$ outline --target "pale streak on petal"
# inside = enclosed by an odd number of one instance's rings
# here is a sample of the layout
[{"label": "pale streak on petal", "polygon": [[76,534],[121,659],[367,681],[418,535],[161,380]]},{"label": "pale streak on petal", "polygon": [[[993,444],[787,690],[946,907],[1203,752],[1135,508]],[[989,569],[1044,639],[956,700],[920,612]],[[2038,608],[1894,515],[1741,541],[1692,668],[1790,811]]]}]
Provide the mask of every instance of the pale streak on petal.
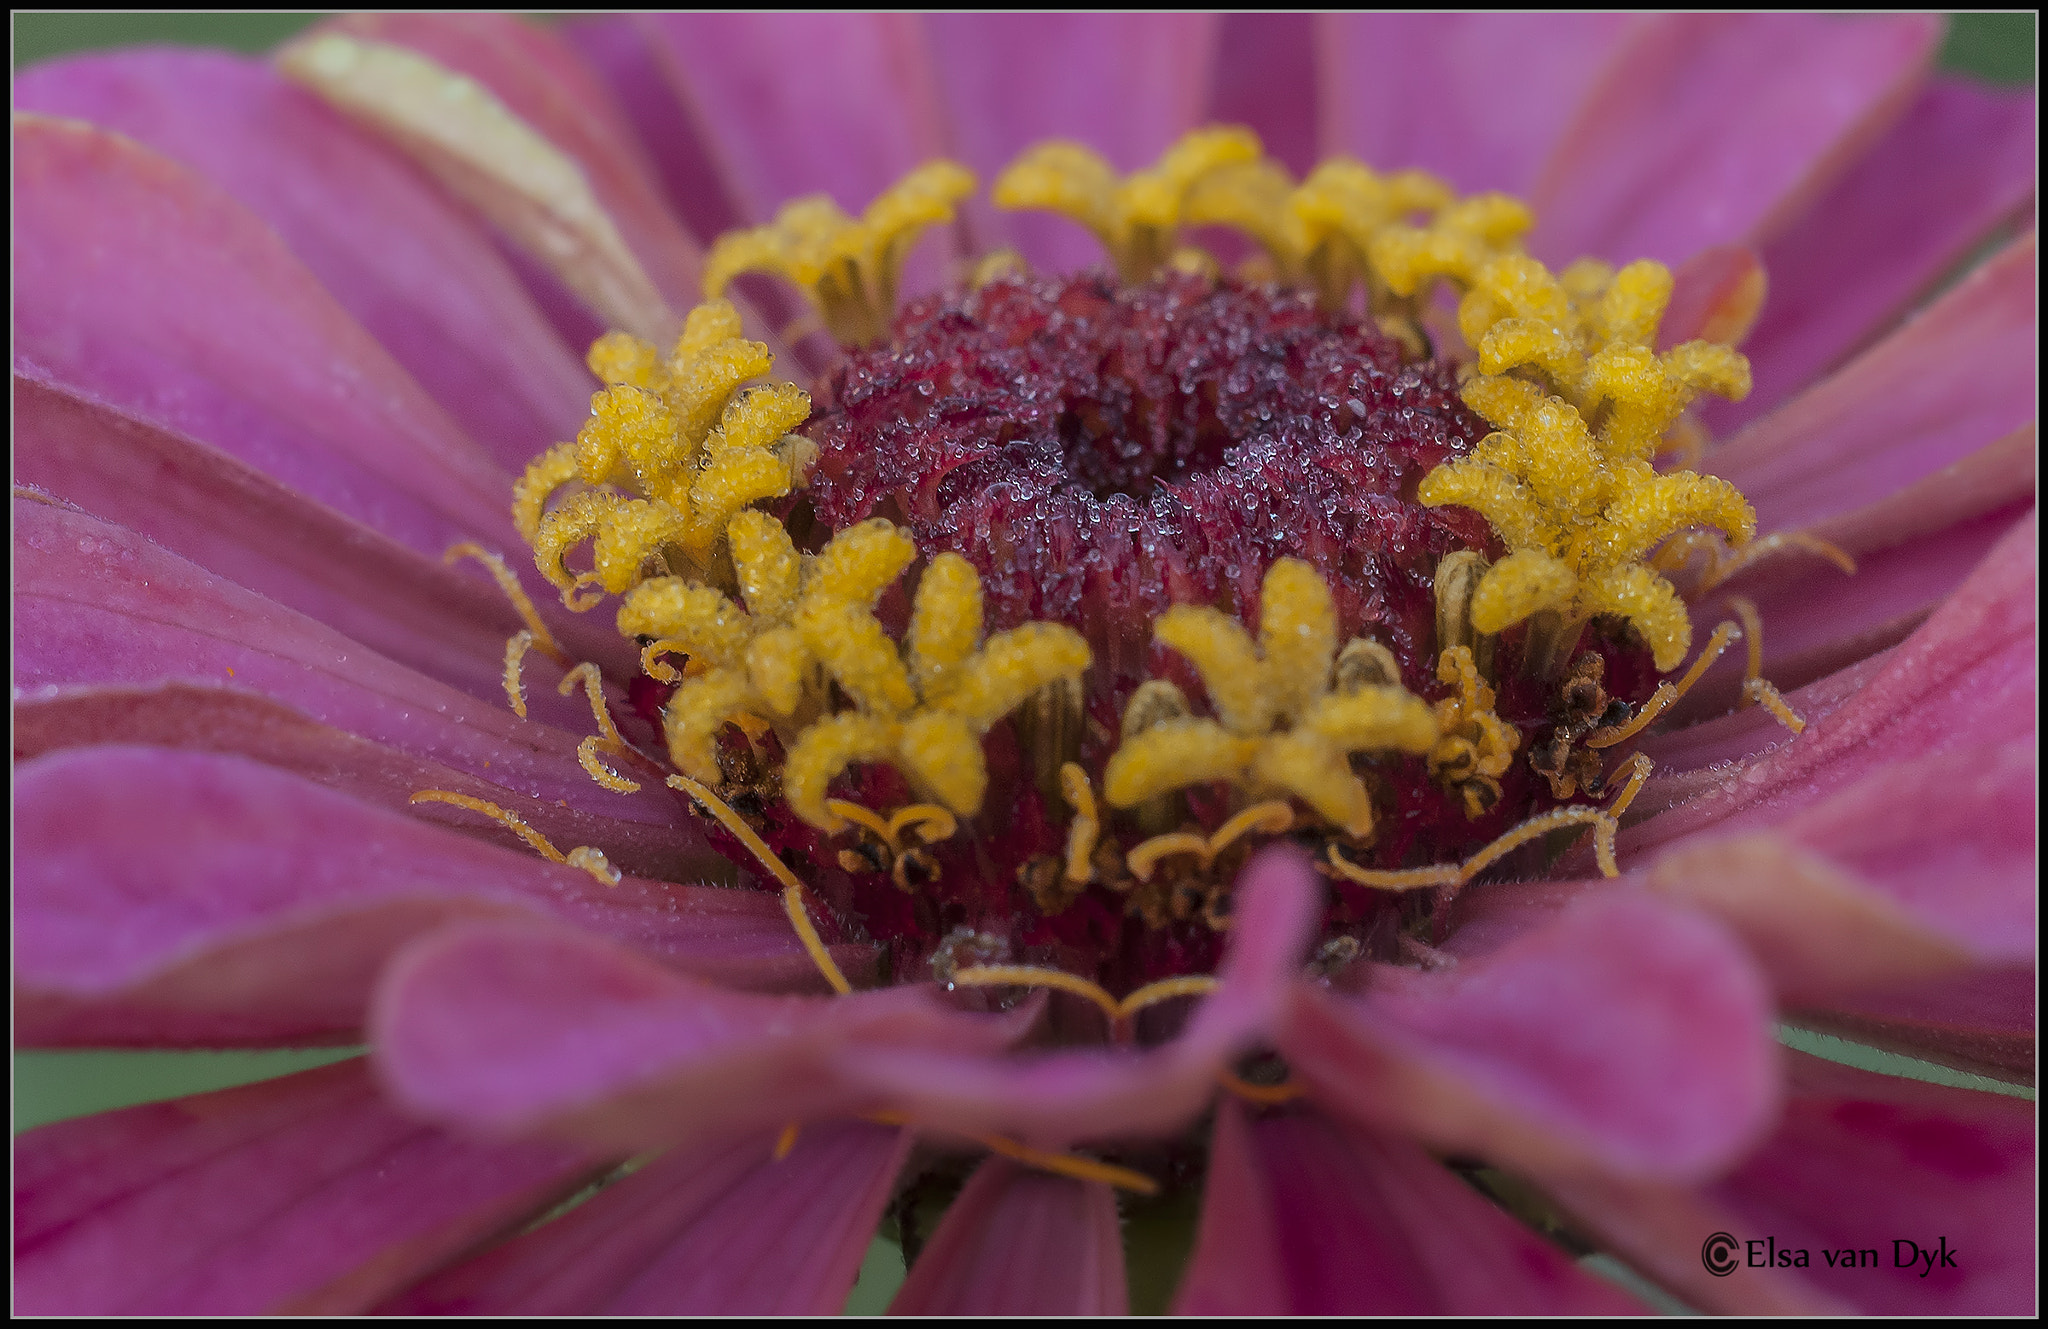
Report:
[{"label": "pale streak on petal", "polygon": [[580,166],[515,114],[480,84],[404,47],[323,33],[284,47],[275,58],[279,71],[389,140],[481,212],[556,275],[609,325],[659,342],[672,335],[676,319],[597,198]]}]

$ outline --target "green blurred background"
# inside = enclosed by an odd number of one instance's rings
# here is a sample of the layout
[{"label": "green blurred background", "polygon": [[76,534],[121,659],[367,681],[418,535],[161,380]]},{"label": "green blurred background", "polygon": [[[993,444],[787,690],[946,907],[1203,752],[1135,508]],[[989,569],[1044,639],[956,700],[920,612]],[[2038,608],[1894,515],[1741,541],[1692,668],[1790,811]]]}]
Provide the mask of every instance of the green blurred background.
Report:
[{"label": "green blurred background", "polygon": [[[147,1052],[15,1052],[13,1066],[13,1119],[16,1132],[65,1118],[288,1074],[355,1054],[355,1048],[207,1053]],[[13,68],[72,51],[149,42],[220,46],[247,51],[263,51],[324,17],[325,13],[17,13],[12,14]],[[2030,84],[2035,80],[2037,15],[2031,12],[1954,15],[1939,60],[1944,69],[2003,84]],[[1803,1050],[1876,1069],[2032,1098],[2033,1092],[1858,1048],[1821,1035],[1786,1029],[1784,1041]],[[880,1242],[849,1310],[880,1310],[901,1274],[900,1254],[892,1267]],[[1171,1288],[1172,1273],[1144,1281]]]}]

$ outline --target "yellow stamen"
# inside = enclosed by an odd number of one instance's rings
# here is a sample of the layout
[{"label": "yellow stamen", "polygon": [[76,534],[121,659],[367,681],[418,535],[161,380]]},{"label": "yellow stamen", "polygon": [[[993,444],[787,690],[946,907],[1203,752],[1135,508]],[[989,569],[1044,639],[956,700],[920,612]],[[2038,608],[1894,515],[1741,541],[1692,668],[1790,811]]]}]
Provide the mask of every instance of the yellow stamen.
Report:
[{"label": "yellow stamen", "polygon": [[1617,824],[1649,777],[1654,769],[1654,762],[1646,755],[1637,752],[1630,759],[1630,773],[1624,785],[1606,809],[1606,816]]},{"label": "yellow stamen", "polygon": [[1460,865],[1450,864],[1413,869],[1384,871],[1361,868],[1344,858],[1334,842],[1325,848],[1329,867],[1338,875],[1362,885],[1381,890],[1400,891],[1459,885],[1462,881]]},{"label": "yellow stamen", "polygon": [[1206,858],[1209,842],[1206,836],[1190,832],[1172,832],[1149,838],[1133,848],[1126,854],[1126,866],[1141,881],[1149,881],[1157,865],[1163,858],[1180,853],[1189,853]]},{"label": "yellow stamen", "polygon": [[1129,1169],[1073,1155],[1036,1150],[995,1134],[969,1136],[992,1152],[1041,1170],[1083,1181],[1098,1182],[1146,1196],[1157,1194],[1160,1187],[1151,1178]]},{"label": "yellow stamen", "polygon": [[1754,702],[1759,702],[1794,735],[1802,734],[1807,723],[1785,700],[1780,692],[1767,680],[1758,678],[1750,680],[1745,686],[1745,697]]},{"label": "yellow stamen", "polygon": [[1100,828],[1097,806],[1088,776],[1079,763],[1067,762],[1061,766],[1060,779],[1062,794],[1076,815],[1070,826],[1065,858],[1065,880],[1078,886],[1091,881],[1095,874],[1092,859]]},{"label": "yellow stamen", "polygon": [[1140,1010],[1165,1001],[1184,996],[1204,995],[1213,991],[1219,986],[1219,980],[1209,975],[1183,975],[1155,981],[1129,993],[1116,1004],[1116,1018],[1125,1020]]},{"label": "yellow stamen", "polygon": [[783,899],[785,912],[810,958],[836,993],[843,995],[852,991],[852,987],[834,961],[816,929],[804,904],[805,887],[789,868],[778,858],[743,819],[706,787],[686,776],[672,775],[666,780],[669,785],[686,794],[718,820],[784,886]]},{"label": "yellow stamen", "polygon": [[906,829],[914,830],[920,842],[929,845],[951,838],[958,831],[958,821],[950,811],[933,804],[921,803],[904,806],[891,815],[887,826],[893,843],[897,843]]},{"label": "yellow stamen", "polygon": [[1046,987],[1065,991],[1082,997],[1097,1005],[1112,1022],[1120,1018],[1119,1002],[1101,987],[1086,979],[1059,970],[1035,966],[983,965],[958,969],[951,977],[951,984],[970,987],[1001,986]]},{"label": "yellow stamen", "polygon": [[622,875],[611,866],[601,851],[589,846],[579,846],[565,856],[542,834],[517,815],[491,802],[453,791],[429,789],[415,792],[409,798],[409,804],[440,803],[460,807],[486,816],[517,835],[538,853],[550,862],[580,868],[604,885],[617,885]]},{"label": "yellow stamen", "polygon": [[855,823],[868,830],[893,853],[898,850],[895,836],[888,820],[862,805],[839,799],[826,799],[824,805],[827,810],[839,818]]},{"label": "yellow stamen", "polygon": [[1754,702],[1749,693],[1749,685],[1760,680],[1763,656],[1762,629],[1760,617],[1754,602],[1744,597],[1729,597],[1728,604],[1740,620],[1746,647],[1746,659],[1744,675],[1744,700],[1739,704],[1746,706]]},{"label": "yellow stamen", "polygon": [[623,873],[611,864],[601,850],[586,845],[573,848],[564,858],[565,864],[583,869],[604,885],[618,885],[622,879]]},{"label": "yellow stamen", "polygon": [[1204,854],[1205,866],[1237,839],[1254,831],[1268,835],[1283,834],[1293,827],[1295,816],[1292,807],[1283,800],[1269,800],[1244,809],[1234,815],[1210,837]]},{"label": "yellow stamen", "polygon": [[[1073,1155],[1052,1153],[1031,1149],[1005,1137],[991,1134],[968,1134],[964,1136],[993,1152],[1042,1170],[1087,1181],[1099,1181],[1117,1188],[1147,1195],[1156,1194],[1159,1186],[1149,1178],[1130,1170]],[[884,1110],[862,1113],[862,1119],[878,1125],[914,1129],[917,1125],[908,1114],[899,1111]]]},{"label": "yellow stamen", "polygon": [[1685,694],[1733,641],[1741,637],[1741,630],[1733,622],[1722,622],[1717,628],[1690,668],[1677,684],[1662,683],[1634,717],[1624,724],[1596,731],[1584,740],[1586,747],[1597,749],[1611,747],[1639,733]]},{"label": "yellow stamen", "polygon": [[800,1123],[790,1122],[784,1126],[779,1134],[773,1149],[773,1158],[777,1163],[785,1160],[793,1150],[799,1140],[801,1129]]},{"label": "yellow stamen", "polygon": [[560,681],[558,692],[565,697],[580,683],[584,689],[600,733],[584,738],[578,746],[578,761],[597,783],[610,790],[623,793],[638,792],[640,785],[605,766],[598,756],[600,751],[623,757],[633,755],[614,725],[602,692],[602,676],[596,664],[585,662],[576,666]]},{"label": "yellow stamen", "polygon": [[1826,539],[1803,531],[1779,532],[1753,541],[1736,552],[1728,553],[1722,539],[1706,532],[1686,531],[1674,536],[1659,548],[1652,562],[1664,570],[1674,570],[1683,566],[1695,552],[1705,552],[1706,562],[1700,577],[1699,589],[1703,593],[1731,579],[1762,559],[1793,549],[1803,550],[1831,562],[1846,575],[1855,575],[1858,565],[1851,555]]},{"label": "yellow stamen", "polygon": [[451,546],[443,555],[444,564],[452,564],[465,557],[473,559],[484,565],[532,635],[533,644],[562,667],[567,668],[571,659],[557,641],[517,579],[501,557],[473,542],[463,541]]},{"label": "yellow stamen", "polygon": [[[1334,843],[1325,849],[1331,873],[1376,889],[1405,890],[1433,887],[1462,887],[1504,856],[1532,840],[1568,825],[1591,824],[1597,829],[1613,826],[1607,813],[1596,807],[1573,806],[1556,809],[1529,819],[1501,834],[1461,863],[1398,871],[1380,872],[1362,868],[1344,859]],[[1601,864],[1603,875],[1611,877],[1619,874],[1609,853]]]},{"label": "yellow stamen", "polygon": [[1305,1091],[1291,1081],[1276,1085],[1258,1085],[1244,1080],[1228,1069],[1218,1072],[1218,1082],[1227,1091],[1258,1106],[1277,1106],[1301,1097]]},{"label": "yellow stamen", "polygon": [[525,654],[535,643],[534,633],[523,629],[507,640],[504,660],[503,687],[511,708],[522,720],[527,717],[528,711],[523,682],[523,662]]}]

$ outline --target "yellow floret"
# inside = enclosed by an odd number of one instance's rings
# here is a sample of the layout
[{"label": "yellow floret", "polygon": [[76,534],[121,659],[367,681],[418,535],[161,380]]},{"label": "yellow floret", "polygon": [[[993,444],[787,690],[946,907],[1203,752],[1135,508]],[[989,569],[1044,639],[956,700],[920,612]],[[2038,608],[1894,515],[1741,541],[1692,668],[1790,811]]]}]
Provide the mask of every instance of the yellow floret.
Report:
[{"label": "yellow floret", "polygon": [[1681,657],[1691,629],[1677,592],[1643,562],[1661,541],[1702,528],[1718,529],[1738,548],[1754,537],[1755,513],[1730,484],[1681,469],[1661,475],[1650,465],[1701,391],[1739,398],[1750,389],[1748,362],[1729,346],[1694,340],[1660,354],[1654,348],[1673,282],[1663,265],[1643,260],[1618,269],[1585,260],[1558,276],[1527,255],[1503,253],[1474,270],[1457,312],[1462,334],[1478,353],[1477,370],[1461,387],[1465,404],[1498,428],[1469,455],[1436,468],[1417,489],[1420,503],[1469,507],[1485,517],[1511,553],[1488,570],[1471,599],[1470,618],[1475,629],[1489,634],[1542,615],[1542,649],[1532,628],[1529,658],[1557,668],[1564,661],[1548,647],[1568,645],[1591,615],[1612,614],[1627,618],[1649,642],[1662,670]]},{"label": "yellow floret", "polygon": [[978,652],[961,663],[959,688],[940,703],[984,731],[1039,689],[1064,680],[1078,678],[1091,661],[1091,651],[1078,633],[1062,625],[1041,622],[1026,624],[991,637]]},{"label": "yellow floret", "polygon": [[915,169],[873,201],[857,220],[821,194],[787,203],[769,225],[723,235],[714,244],[705,261],[704,288],[708,297],[720,297],[733,279],[745,272],[769,272],[802,288],[833,336],[847,346],[867,346],[888,338],[902,263],[925,229],[952,221],[957,203],[975,189],[974,175],[954,163],[934,160]]},{"label": "yellow floret", "polygon": [[[732,520],[752,503],[786,494],[801,484],[816,448],[790,432],[809,416],[809,396],[792,385],[778,384],[741,391],[742,384],[769,371],[773,361],[764,345],[743,339],[737,310],[721,299],[692,310],[673,353],[661,364],[650,344],[621,333],[608,334],[590,348],[589,366],[610,385],[592,397],[590,416],[572,444],[559,444],[534,461],[514,490],[514,522],[535,549],[537,566],[577,609],[595,601],[571,600],[574,592],[593,585],[619,595],[648,575],[692,575],[731,584],[714,560]],[[593,540],[594,572],[578,575],[564,567],[564,556],[586,540]],[[546,511],[555,493],[573,480],[591,488]]]},{"label": "yellow floret", "polygon": [[1372,829],[1370,794],[1349,764],[1350,753],[1378,751],[1425,752],[1437,738],[1436,718],[1428,705],[1399,687],[1390,657],[1382,668],[1371,643],[1355,643],[1344,652],[1354,676],[1372,659],[1374,677],[1387,676],[1387,684],[1353,681],[1344,692],[1331,692],[1336,651],[1336,619],[1328,585],[1307,563],[1285,558],[1269,569],[1262,586],[1259,646],[1241,624],[1213,608],[1177,606],[1154,623],[1155,639],[1189,658],[1200,675],[1221,722],[1189,718],[1177,690],[1156,681],[1144,685],[1126,710],[1124,739],[1105,770],[1104,796],[1113,805],[1126,808],[1189,784],[1231,779],[1256,793],[1277,789],[1294,795],[1348,833],[1363,836]]},{"label": "yellow floret", "polygon": [[942,703],[958,685],[963,667],[981,638],[983,623],[980,579],[966,559],[949,551],[934,558],[920,580],[907,639],[914,678],[921,696]]},{"label": "yellow floret", "polygon": [[717,735],[726,722],[747,709],[753,693],[746,675],[734,669],[715,669],[705,674],[683,681],[664,708],[664,731],[671,758],[679,770],[703,783],[717,785],[723,778],[717,763]]},{"label": "yellow floret", "polygon": [[767,619],[783,619],[792,611],[801,585],[802,561],[782,523],[764,513],[749,510],[732,519],[727,531],[740,592],[750,614]]},{"label": "yellow floret", "polygon": [[972,816],[980,811],[988,783],[988,774],[980,740],[980,731],[964,716],[944,711],[922,711],[903,724],[897,751],[898,762],[914,783],[932,794],[941,803],[961,816]]},{"label": "yellow floret", "polygon": [[[999,176],[990,195],[997,206],[1011,210],[1052,210],[1079,222],[1095,233],[1128,283],[1144,282],[1176,254],[1178,227],[1212,217],[1188,215],[1189,200],[1202,198],[1201,189],[1211,176],[1260,161],[1262,149],[1256,136],[1240,126],[1198,128],[1182,136],[1151,167],[1121,178],[1097,153],[1065,140],[1041,143],[1028,150]],[[1227,196],[1213,193],[1197,208],[1223,209]]]},{"label": "yellow floret", "polygon": [[784,800],[793,812],[814,826],[834,832],[845,829],[846,823],[826,809],[826,793],[832,781],[854,763],[889,759],[895,752],[903,727],[897,722],[853,712],[826,718],[805,729],[789,753],[782,775]]},{"label": "yellow floret", "polygon": [[667,639],[694,658],[719,667],[734,667],[741,663],[754,628],[748,616],[719,591],[672,577],[647,580],[629,593],[617,614],[617,628],[623,636]]},{"label": "yellow floret", "polygon": [[1236,779],[1256,756],[1258,741],[1237,737],[1213,721],[1194,718],[1165,720],[1124,741],[1109,760],[1104,772],[1104,797],[1112,806],[1129,808],[1157,795],[1191,784]]}]

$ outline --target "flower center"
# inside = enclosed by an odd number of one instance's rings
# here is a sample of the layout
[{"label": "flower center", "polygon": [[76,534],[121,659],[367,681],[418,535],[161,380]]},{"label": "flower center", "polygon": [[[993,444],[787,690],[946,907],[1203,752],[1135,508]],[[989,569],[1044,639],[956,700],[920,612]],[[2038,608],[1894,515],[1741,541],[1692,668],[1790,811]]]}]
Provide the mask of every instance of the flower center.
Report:
[{"label": "flower center", "polygon": [[[664,742],[673,776],[613,726],[591,667],[578,671],[599,719],[584,762],[607,788],[637,788],[628,767],[668,779],[732,856],[761,862],[834,987],[879,980],[1053,986],[1089,996],[1124,1032],[1136,1009],[1210,980],[1232,921],[1232,884],[1258,847],[1285,838],[1312,852],[1333,886],[1320,937],[1327,961],[1413,959],[1456,888],[1551,834],[1584,835],[1611,876],[1615,821],[1647,774],[1647,759],[1608,759],[1741,633],[1724,623],[1678,683],[1692,628],[1673,573],[1693,548],[1748,544],[1755,517],[1731,486],[1656,459],[1688,450],[1684,412],[1698,391],[1746,392],[1748,365],[1728,347],[1702,341],[1654,350],[1672,278],[1660,265],[1581,262],[1556,275],[1519,251],[1528,209],[1498,195],[1460,199],[1432,178],[1332,161],[1297,186],[1241,129],[1193,133],[1151,169],[1122,178],[1075,144],[1036,148],[996,182],[997,205],[1063,211],[1102,238],[1116,272],[1039,276],[992,255],[968,285],[894,311],[895,278],[908,246],[974,186],[957,166],[924,166],[854,218],[822,199],[793,203],[772,225],[721,238],[707,262],[707,295],[670,355],[623,333],[599,341],[589,362],[606,387],[580,437],[538,458],[518,487],[514,518],[571,609],[618,595],[617,627],[644,647],[631,699]],[[811,395],[787,384],[746,387],[772,364],[719,294],[744,271],[771,271],[801,286],[848,353]],[[1237,278],[1178,240],[1182,224],[1236,225],[1265,251]],[[874,943],[882,972],[842,976],[825,949],[840,939]],[[529,644],[549,649],[539,621],[508,648],[508,696]],[[1754,677],[1748,695],[1783,709]]]}]

